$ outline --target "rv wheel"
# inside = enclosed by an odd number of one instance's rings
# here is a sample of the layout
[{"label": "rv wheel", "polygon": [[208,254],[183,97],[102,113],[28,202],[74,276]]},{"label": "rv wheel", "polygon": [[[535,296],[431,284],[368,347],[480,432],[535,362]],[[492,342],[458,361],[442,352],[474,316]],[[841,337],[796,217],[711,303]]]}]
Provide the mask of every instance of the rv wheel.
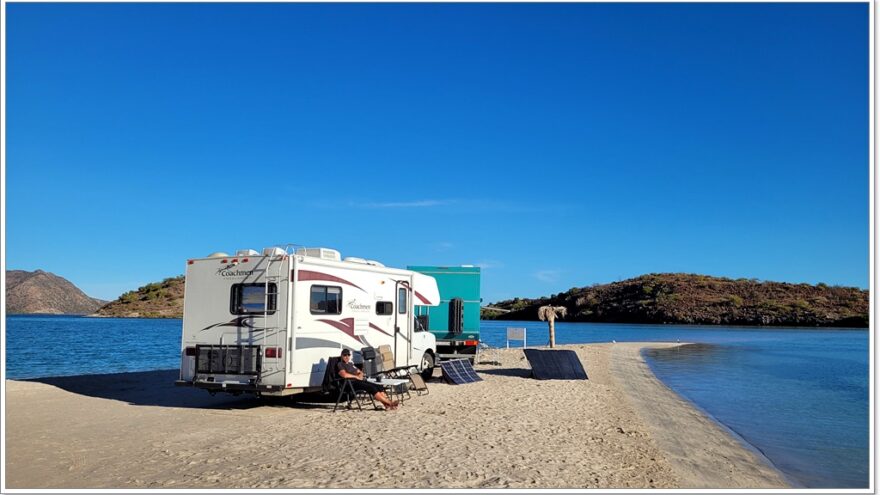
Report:
[{"label": "rv wheel", "polygon": [[434,369],[434,359],[431,354],[426,352],[423,356],[421,362],[421,369],[420,374],[424,380],[428,380],[432,377]]}]

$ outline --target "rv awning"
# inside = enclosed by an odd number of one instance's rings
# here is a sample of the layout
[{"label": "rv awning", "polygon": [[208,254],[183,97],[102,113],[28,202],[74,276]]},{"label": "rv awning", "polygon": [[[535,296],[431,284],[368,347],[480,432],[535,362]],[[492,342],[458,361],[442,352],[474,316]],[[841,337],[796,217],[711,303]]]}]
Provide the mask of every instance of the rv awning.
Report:
[{"label": "rv awning", "polygon": [[413,274],[413,283],[414,305],[429,306],[435,306],[439,305],[440,299],[439,290],[436,281],[433,277],[415,272]]}]

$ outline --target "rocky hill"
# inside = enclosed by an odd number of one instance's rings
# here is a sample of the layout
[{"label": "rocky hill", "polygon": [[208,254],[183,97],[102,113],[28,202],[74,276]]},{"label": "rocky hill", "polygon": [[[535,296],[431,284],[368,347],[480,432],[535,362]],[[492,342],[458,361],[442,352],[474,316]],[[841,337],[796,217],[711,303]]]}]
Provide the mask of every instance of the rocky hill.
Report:
[{"label": "rocky hill", "polygon": [[732,279],[690,274],[650,274],[618,282],[580,288],[538,299],[517,299],[502,301],[491,305],[511,311],[504,314],[483,309],[482,318],[487,319],[520,320],[537,320],[537,309],[543,305],[566,306],[569,315],[561,321],[595,322],[753,325],[867,327],[869,319],[869,294],[867,290],[846,287],[772,282],[749,279]]},{"label": "rocky hill", "polygon": [[118,317],[169,318],[182,318],[183,312],[184,282],[184,276],[165,279],[161,282],[151,283],[132,291],[124,293],[116,300],[100,308],[93,316]]},{"label": "rocky hill", "polygon": [[86,314],[91,313],[107,302],[89,297],[73,284],[67,280],[54,274],[40,270],[32,272],[17,270],[6,270],[6,308],[7,314]]}]

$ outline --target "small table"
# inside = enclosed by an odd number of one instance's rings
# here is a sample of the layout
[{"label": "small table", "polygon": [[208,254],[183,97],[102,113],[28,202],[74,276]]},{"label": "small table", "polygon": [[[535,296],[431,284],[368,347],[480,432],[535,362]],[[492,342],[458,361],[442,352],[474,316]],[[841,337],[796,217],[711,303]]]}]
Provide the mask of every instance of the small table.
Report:
[{"label": "small table", "polygon": [[[383,378],[380,382],[374,378],[368,378],[366,381],[383,387],[386,391],[388,393],[389,399],[393,401],[393,397],[395,392],[400,386],[404,385],[408,385],[410,379],[401,379]],[[401,395],[399,391],[397,395]]]}]

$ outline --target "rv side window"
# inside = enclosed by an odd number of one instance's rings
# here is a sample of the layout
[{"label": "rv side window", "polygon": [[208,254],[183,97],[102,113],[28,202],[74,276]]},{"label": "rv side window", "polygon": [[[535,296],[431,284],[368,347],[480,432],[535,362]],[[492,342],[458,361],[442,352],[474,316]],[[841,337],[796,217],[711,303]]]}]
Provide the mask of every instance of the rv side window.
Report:
[{"label": "rv side window", "polygon": [[318,285],[312,285],[310,293],[310,310],[312,314],[341,314],[342,306],[342,289],[339,287],[324,286]]},{"label": "rv side window", "polygon": [[393,303],[389,301],[380,301],[376,303],[376,315],[389,315],[393,314]]},{"label": "rv side window", "polygon": [[398,314],[405,314],[407,311],[407,290],[403,288],[398,288]]},{"label": "rv side window", "polygon": [[276,306],[276,299],[277,287],[275,283],[268,284],[268,308],[265,307],[267,297],[266,284],[262,283],[247,283],[245,284],[234,284],[231,288],[230,312],[233,314],[239,314],[274,313]]}]

